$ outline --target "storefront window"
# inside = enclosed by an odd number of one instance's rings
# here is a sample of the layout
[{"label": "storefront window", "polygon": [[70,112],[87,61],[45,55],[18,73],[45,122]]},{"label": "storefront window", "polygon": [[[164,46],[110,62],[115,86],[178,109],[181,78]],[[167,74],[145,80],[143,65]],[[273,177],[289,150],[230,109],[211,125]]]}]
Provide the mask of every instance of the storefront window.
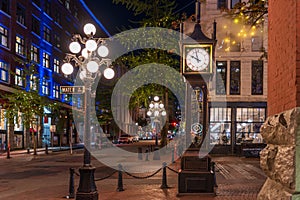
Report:
[{"label": "storefront window", "polygon": [[231,139],[230,141],[231,135],[231,108],[210,108],[210,123],[209,127],[210,137],[210,144],[215,145],[215,144],[226,145],[230,145],[231,143]]},{"label": "storefront window", "polygon": [[236,144],[241,144],[242,142],[253,143],[262,143],[263,141],[262,137],[260,133],[260,128],[263,123],[265,120],[265,108],[237,108],[236,119]]}]

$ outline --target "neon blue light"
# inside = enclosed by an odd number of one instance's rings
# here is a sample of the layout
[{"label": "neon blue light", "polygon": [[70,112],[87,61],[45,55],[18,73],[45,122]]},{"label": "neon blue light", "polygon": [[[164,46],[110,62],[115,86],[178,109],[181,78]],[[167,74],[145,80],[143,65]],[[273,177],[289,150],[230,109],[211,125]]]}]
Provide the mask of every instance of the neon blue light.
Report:
[{"label": "neon blue light", "polygon": [[80,2],[86,10],[95,21],[102,29],[110,38],[111,36],[111,35],[106,29],[103,25],[95,16],[88,7],[83,0],[80,0]]}]

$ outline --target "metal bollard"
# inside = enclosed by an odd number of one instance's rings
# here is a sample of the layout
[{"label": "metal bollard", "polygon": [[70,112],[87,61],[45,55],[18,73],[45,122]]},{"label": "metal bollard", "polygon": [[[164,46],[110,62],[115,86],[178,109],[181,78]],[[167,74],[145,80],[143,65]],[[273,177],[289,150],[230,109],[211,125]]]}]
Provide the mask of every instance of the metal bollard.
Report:
[{"label": "metal bollard", "polygon": [[45,154],[48,154],[48,144],[46,144],[45,149]]},{"label": "metal bollard", "polygon": [[74,168],[70,168],[70,173],[69,188],[69,198],[74,198],[74,176],[75,170]]},{"label": "metal bollard", "polygon": [[122,172],[122,166],[120,163],[118,166],[119,169],[118,174],[118,186],[117,191],[120,191],[118,192],[123,191],[124,191],[123,187]]},{"label": "metal bollard", "polygon": [[211,162],[212,171],[214,175],[214,187],[218,187],[216,180],[215,167],[215,162]]},{"label": "metal bollard", "polygon": [[140,147],[138,147],[138,159],[140,160],[144,159],[142,157],[142,148]]},{"label": "metal bollard", "polygon": [[30,154],[30,148],[27,148],[27,154]]},{"label": "metal bollard", "polygon": [[148,159],[149,154],[148,147],[145,152],[146,156],[146,157],[145,161],[149,161],[149,157]]},{"label": "metal bollard", "polygon": [[160,188],[163,189],[164,189],[168,188],[167,183],[166,168],[167,164],[165,161],[163,164],[163,171],[162,180],[162,184]]},{"label": "metal bollard", "polygon": [[172,154],[172,163],[174,163],[175,162],[174,157],[174,149],[173,147],[171,152]]}]

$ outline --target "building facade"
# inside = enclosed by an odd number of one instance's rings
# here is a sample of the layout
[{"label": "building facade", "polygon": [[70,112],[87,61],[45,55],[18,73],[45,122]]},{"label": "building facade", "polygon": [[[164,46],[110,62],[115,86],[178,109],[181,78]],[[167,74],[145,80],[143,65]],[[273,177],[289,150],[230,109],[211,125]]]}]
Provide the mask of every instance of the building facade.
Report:
[{"label": "building facade", "polygon": [[[69,52],[68,46],[71,41],[72,34],[81,33],[85,23],[93,23],[98,30],[97,37],[106,37],[110,36],[106,30],[89,9],[83,0],[0,0],[0,89],[1,93],[13,92],[13,89],[31,91],[32,90],[37,91],[40,95],[45,96],[54,102],[60,102],[64,104],[56,121],[51,120],[51,113],[46,109],[44,119],[39,119],[43,127],[31,127],[34,129],[41,132],[38,136],[39,141],[49,142],[56,144],[67,144],[70,136],[72,135],[73,142],[79,142],[74,130],[75,127],[72,121],[71,112],[71,96],[60,93],[60,86],[73,85],[73,80],[76,74],[68,76],[64,75],[61,70],[65,53]],[[11,148],[24,148],[24,128],[22,123],[15,124],[14,133],[11,137]],[[5,149],[7,137],[7,121],[4,116],[5,108],[1,105],[0,126],[0,149]],[[30,74],[26,80],[21,79],[29,65],[24,62],[30,63],[37,69],[37,74]],[[59,129],[57,123],[62,123]]]},{"label": "building facade", "polygon": [[[242,144],[259,144],[263,142],[260,132],[260,128],[266,118],[267,108],[267,60],[262,57],[264,51],[267,51],[267,18],[260,26],[250,27],[246,26],[231,18],[226,17],[227,12],[223,11],[233,8],[236,3],[241,2],[237,0],[207,0],[201,4],[201,26],[204,33],[209,37],[213,34],[213,22],[217,21],[217,42],[215,52],[215,62],[212,79],[208,82],[208,131],[211,145],[216,145],[212,152],[219,153],[240,153]],[[188,20],[184,26],[184,33],[190,35],[194,30],[194,23]]]}]

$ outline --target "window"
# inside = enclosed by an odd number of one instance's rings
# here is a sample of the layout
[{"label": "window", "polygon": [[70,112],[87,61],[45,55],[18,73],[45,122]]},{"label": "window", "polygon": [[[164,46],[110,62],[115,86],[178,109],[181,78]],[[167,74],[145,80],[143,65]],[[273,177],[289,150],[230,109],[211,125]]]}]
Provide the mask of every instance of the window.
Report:
[{"label": "window", "polygon": [[61,15],[60,11],[56,9],[55,12],[54,20],[57,24],[61,24]]},{"label": "window", "polygon": [[263,37],[261,36],[253,36],[251,39],[251,47],[252,51],[256,52],[260,52],[259,51],[261,52],[263,49]]},{"label": "window", "polygon": [[59,84],[55,83],[54,82],[53,91],[53,97],[57,99],[61,98],[60,97],[60,88]]},{"label": "window", "polygon": [[48,53],[44,52],[43,53],[43,67],[48,68],[50,68],[50,55]]},{"label": "window", "polygon": [[66,9],[70,10],[70,0],[65,0],[65,5]]},{"label": "window", "polygon": [[217,5],[219,10],[220,9],[226,9],[227,7],[227,0],[218,0]]},{"label": "window", "polygon": [[263,61],[261,60],[254,60],[256,61],[252,61],[252,85],[251,92],[252,90],[252,95],[262,95],[263,93]]},{"label": "window", "polygon": [[10,5],[9,4],[10,0],[0,0],[0,7],[1,5],[0,9],[5,12],[5,13],[10,14]]},{"label": "window", "polygon": [[231,108],[210,108],[210,122],[209,126],[210,138],[210,143],[212,144],[216,144],[227,145],[231,143],[230,139],[231,137]]},{"label": "window", "polygon": [[1,81],[9,82],[8,81],[9,72],[8,74],[9,67],[8,69],[8,63],[1,61],[0,62],[0,77]]},{"label": "window", "polygon": [[54,72],[59,73],[60,73],[60,61],[56,58],[54,58],[54,70],[53,68]]},{"label": "window", "polygon": [[37,75],[35,75],[31,74],[30,77],[30,89],[36,91],[37,91],[38,87],[38,83],[40,83],[38,81],[39,79]]},{"label": "window", "polygon": [[60,48],[61,46],[60,40],[60,36],[56,33],[54,35],[54,41],[53,42],[55,43],[53,43],[55,47]]},{"label": "window", "polygon": [[37,63],[39,62],[39,48],[34,45],[31,45],[30,54],[30,56],[31,60]]},{"label": "window", "polygon": [[32,19],[32,31],[38,35],[40,35],[40,22],[37,18],[33,16]]},{"label": "window", "polygon": [[241,85],[240,78],[240,61],[231,61],[230,64],[230,94],[233,95],[239,95],[240,93],[240,83]]},{"label": "window", "polygon": [[227,71],[227,61],[217,61],[217,65],[216,72],[217,72],[216,77],[216,94],[221,95],[225,95],[226,93],[226,87],[227,77],[226,79]]},{"label": "window", "polygon": [[231,8],[235,8],[234,7],[236,4],[241,2],[241,0],[231,0]]},{"label": "window", "polygon": [[38,6],[40,6],[40,0],[32,0],[32,2]]},{"label": "window", "polygon": [[5,28],[1,26],[0,27],[0,42],[2,46],[8,47],[8,30]]},{"label": "window", "polygon": [[50,0],[46,0],[44,5],[45,7],[44,11],[47,15],[51,17],[51,4]]},{"label": "window", "polygon": [[49,93],[49,79],[47,77],[43,77],[42,86],[42,94],[47,95],[48,97]]},{"label": "window", "polygon": [[23,56],[25,55],[25,43],[24,39],[20,36],[17,35],[16,38],[16,53]]},{"label": "window", "polygon": [[16,11],[17,17],[17,22],[19,22],[21,24],[25,25],[25,8],[21,5],[18,3],[17,6],[17,13]]},{"label": "window", "polygon": [[237,126],[236,129],[236,143],[239,144],[243,141],[250,142],[258,143],[262,143],[263,142],[262,138],[260,134],[260,128],[263,123],[265,120],[265,108],[237,108],[236,119]]},{"label": "window", "polygon": [[24,82],[23,75],[24,77],[23,70],[19,68],[16,68],[15,75],[15,85],[22,87],[24,87],[25,83]]},{"label": "window", "polygon": [[48,42],[49,42],[52,40],[50,39],[51,37],[50,31],[51,32],[49,28],[46,26],[44,26],[43,29],[43,39],[47,41]]},{"label": "window", "polygon": [[237,52],[241,51],[241,43],[240,38],[231,33],[227,33],[225,38],[223,39],[220,47],[224,49],[227,52]]}]

